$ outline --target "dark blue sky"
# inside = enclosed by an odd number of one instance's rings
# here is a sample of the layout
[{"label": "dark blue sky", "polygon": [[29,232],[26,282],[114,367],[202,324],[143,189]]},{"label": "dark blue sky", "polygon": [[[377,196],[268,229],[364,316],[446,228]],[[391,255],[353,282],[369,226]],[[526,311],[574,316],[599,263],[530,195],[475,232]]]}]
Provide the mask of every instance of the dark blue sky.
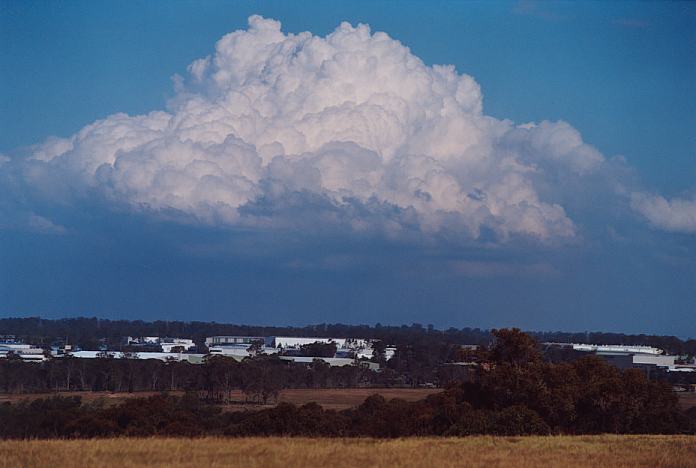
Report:
[{"label": "dark blue sky", "polygon": [[[530,329],[609,330],[696,336],[696,29],[696,9],[693,3],[407,2],[3,2],[0,8],[0,211],[0,315],[84,315],[152,319],[212,320],[241,323],[298,324],[321,322],[380,323],[432,323],[439,327],[515,325]],[[284,34],[306,31],[323,38],[343,22],[368,24],[406,45],[426,65],[451,64],[480,84],[484,115],[515,122],[567,121],[606,162],[579,179],[546,162],[529,163],[540,173],[528,177],[536,195],[518,205],[524,208],[537,199],[561,207],[573,226],[571,236],[545,217],[543,240],[516,235],[528,227],[529,212],[494,215],[494,221],[482,221],[476,235],[459,235],[472,214],[457,207],[457,220],[439,219],[435,229],[429,209],[400,205],[393,193],[362,199],[361,185],[351,185],[350,200],[337,208],[303,184],[297,199],[279,196],[262,181],[250,201],[231,216],[226,210],[201,213],[201,205],[181,205],[176,185],[161,185],[146,194],[134,185],[123,186],[99,172],[94,179],[77,178],[73,170],[26,161],[51,136],[67,138],[95,120],[121,111],[134,116],[162,109],[176,114],[170,99],[183,99],[172,83],[172,75],[187,76],[187,65],[214,52],[215,43],[226,33],[245,28],[252,13],[280,20]],[[496,141],[495,155],[512,148],[526,162],[559,140],[542,132],[523,145],[513,136]],[[451,168],[447,167],[465,190],[473,169]],[[88,145],[64,159],[91,158]],[[475,183],[489,183],[491,196],[497,175],[488,173]],[[373,149],[352,134],[338,138]],[[350,229],[327,218],[353,219]],[[235,135],[261,149],[236,126]],[[401,235],[391,235],[390,223],[399,224]],[[260,220],[283,220],[271,229]],[[440,204],[434,191],[426,195]],[[204,194],[206,208],[213,195]],[[239,222],[252,214],[254,222]]]}]

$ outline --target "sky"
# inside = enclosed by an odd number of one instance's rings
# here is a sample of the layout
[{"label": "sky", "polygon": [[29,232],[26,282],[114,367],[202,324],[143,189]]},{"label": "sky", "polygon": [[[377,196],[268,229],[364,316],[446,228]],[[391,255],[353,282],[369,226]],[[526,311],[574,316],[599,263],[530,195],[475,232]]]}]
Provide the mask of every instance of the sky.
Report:
[{"label": "sky", "polygon": [[537,330],[599,330],[696,336],[696,6],[685,2],[128,2],[1,2],[0,10],[0,316],[87,316],[139,319],[202,320],[257,324],[363,323],[432,324],[439,328],[516,326]]}]

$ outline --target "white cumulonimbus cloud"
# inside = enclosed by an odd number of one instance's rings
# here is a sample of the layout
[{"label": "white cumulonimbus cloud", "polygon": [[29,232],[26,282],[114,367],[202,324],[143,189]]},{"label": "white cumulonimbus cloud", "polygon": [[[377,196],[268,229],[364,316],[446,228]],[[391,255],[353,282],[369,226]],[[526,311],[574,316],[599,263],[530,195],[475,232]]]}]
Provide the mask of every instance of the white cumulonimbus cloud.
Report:
[{"label": "white cumulonimbus cloud", "polygon": [[51,187],[53,178],[69,181],[71,194],[95,191],[113,202],[143,211],[177,213],[200,222],[250,226],[284,225],[298,213],[285,208],[289,198],[297,198],[291,208],[313,210],[313,203],[333,208],[324,221],[344,223],[356,230],[375,228],[397,232],[407,225],[426,233],[450,230],[467,238],[479,238],[485,230],[503,240],[515,236],[528,236],[544,240],[575,237],[577,229],[562,206],[551,199],[542,199],[538,185],[550,172],[580,177],[597,170],[605,161],[598,151],[583,142],[578,132],[564,121],[518,125],[483,114],[481,88],[471,76],[457,73],[452,66],[427,66],[406,47],[383,32],[372,33],[367,25],[353,27],[345,22],[324,38],[307,33],[283,34],[278,21],[251,16],[248,29],[233,32],[220,39],[213,54],[190,64],[187,77],[175,79],[175,95],[165,110],[138,116],[116,114],[88,125],[68,139],[53,138],[34,148],[32,157],[23,170],[23,177],[33,187]]},{"label": "white cumulonimbus cloud", "polygon": [[692,199],[675,198],[671,200],[666,199],[661,196],[642,193],[634,193],[631,197],[631,204],[634,210],[641,214],[650,221],[650,223],[656,227],[667,231],[689,233],[696,233],[696,198]]}]

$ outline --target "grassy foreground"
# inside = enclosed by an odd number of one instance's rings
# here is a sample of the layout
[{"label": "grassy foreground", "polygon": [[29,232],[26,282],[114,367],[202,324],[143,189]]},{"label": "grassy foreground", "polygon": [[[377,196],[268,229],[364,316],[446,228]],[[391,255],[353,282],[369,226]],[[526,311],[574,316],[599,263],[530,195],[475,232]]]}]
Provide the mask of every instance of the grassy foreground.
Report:
[{"label": "grassy foreground", "polygon": [[408,467],[503,466],[528,467],[546,466],[581,467],[696,466],[696,436],[602,436],[511,437],[417,438],[392,440],[362,439],[247,438],[237,439],[204,438],[200,439],[155,438],[137,439],[0,441],[0,467],[62,466],[109,467],[148,466],[243,466],[248,468],[332,466]]}]

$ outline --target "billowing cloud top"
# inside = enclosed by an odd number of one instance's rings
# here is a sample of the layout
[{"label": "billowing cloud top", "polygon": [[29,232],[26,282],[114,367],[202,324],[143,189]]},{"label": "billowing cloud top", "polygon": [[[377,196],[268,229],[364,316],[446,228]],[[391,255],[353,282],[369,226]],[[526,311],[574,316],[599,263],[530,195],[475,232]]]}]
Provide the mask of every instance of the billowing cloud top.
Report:
[{"label": "billowing cloud top", "polygon": [[[379,230],[396,235],[407,226],[426,233],[450,231],[464,238],[477,239],[486,231],[502,241],[519,235],[544,240],[575,237],[576,227],[551,190],[540,189],[558,179],[549,173],[581,178],[603,166],[604,156],[583,142],[578,132],[564,121],[518,125],[483,115],[481,88],[470,75],[458,74],[452,66],[427,66],[406,47],[383,32],[372,33],[367,25],[353,27],[345,22],[325,38],[307,33],[283,34],[279,22],[252,15],[247,30],[234,31],[218,41],[213,55],[192,62],[185,78],[176,78],[176,93],[166,109],[139,116],[116,114],[87,126],[68,139],[51,139],[33,149],[32,160],[21,170],[28,185],[54,191],[51,196],[79,196],[96,192],[115,204],[154,213],[179,214],[184,220],[238,226],[297,226],[299,211],[312,213],[314,222],[338,223],[354,230]],[[56,188],[59,180],[71,186],[70,190]]]}]

